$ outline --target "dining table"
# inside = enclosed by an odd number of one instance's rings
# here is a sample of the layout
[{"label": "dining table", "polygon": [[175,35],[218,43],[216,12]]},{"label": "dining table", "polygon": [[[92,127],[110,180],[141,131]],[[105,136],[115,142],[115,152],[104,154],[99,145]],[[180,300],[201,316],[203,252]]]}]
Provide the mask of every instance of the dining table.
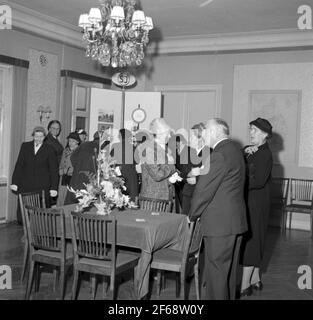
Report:
[{"label": "dining table", "polygon": [[[188,221],[186,215],[176,214],[177,213],[155,212],[138,209],[126,209],[122,210],[114,209],[110,214],[115,216],[117,223],[116,240],[116,244],[120,246],[141,249],[141,254],[135,272],[135,295],[140,299],[145,298],[149,291],[149,284],[150,266],[153,254],[156,251],[163,248],[170,248],[176,250],[182,250],[188,234]],[[70,213],[76,211],[77,204],[70,204],[58,208],[63,209],[65,217],[65,236],[68,240],[72,238],[72,233],[70,219]]]}]

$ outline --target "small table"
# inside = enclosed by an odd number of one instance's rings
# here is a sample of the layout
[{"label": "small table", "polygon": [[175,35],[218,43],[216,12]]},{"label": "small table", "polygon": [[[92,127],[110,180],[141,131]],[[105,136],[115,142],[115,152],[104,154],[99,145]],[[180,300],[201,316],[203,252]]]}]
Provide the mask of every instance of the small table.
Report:
[{"label": "small table", "polygon": [[[188,231],[188,224],[186,215],[167,213],[153,213],[149,211],[128,209],[123,211],[114,210],[110,213],[116,217],[117,225],[117,245],[141,249],[141,254],[135,274],[137,293],[139,298],[143,298],[148,294],[149,288],[149,281],[150,265],[153,252],[159,249],[167,247],[178,250],[182,250]],[[72,236],[70,221],[70,215],[71,211],[75,211],[76,204],[59,207],[65,212],[65,230],[66,238],[71,238]]]}]

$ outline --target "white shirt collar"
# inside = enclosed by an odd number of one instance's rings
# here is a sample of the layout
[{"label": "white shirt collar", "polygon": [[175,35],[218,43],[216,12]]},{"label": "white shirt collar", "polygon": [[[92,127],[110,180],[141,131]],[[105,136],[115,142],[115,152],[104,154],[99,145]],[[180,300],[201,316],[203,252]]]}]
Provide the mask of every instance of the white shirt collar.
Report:
[{"label": "white shirt collar", "polygon": [[221,141],[226,140],[229,138],[227,137],[225,138],[223,138],[218,141],[214,144],[213,149],[214,151],[215,148]]},{"label": "white shirt collar", "polygon": [[35,155],[37,153],[39,149],[42,145],[43,144],[39,144],[37,147],[35,143],[34,142],[34,149]]}]

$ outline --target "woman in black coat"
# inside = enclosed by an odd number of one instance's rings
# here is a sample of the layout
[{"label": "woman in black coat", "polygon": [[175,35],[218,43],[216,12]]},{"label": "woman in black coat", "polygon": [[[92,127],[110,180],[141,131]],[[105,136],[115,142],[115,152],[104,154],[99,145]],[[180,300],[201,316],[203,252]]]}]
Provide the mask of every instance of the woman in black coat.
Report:
[{"label": "woman in black coat", "polygon": [[250,137],[252,145],[245,148],[245,155],[247,167],[247,178],[246,182],[248,218],[249,226],[249,231],[243,240],[243,257],[242,262],[243,266],[243,274],[241,288],[241,296],[251,295],[253,290],[262,290],[263,286],[260,276],[260,268],[262,261],[264,251],[266,234],[270,209],[270,180],[273,161],[271,152],[268,145],[267,140],[272,135],[272,126],[266,119],[258,118],[250,123]]},{"label": "woman in black coat", "polygon": [[36,127],[33,131],[32,135],[33,137],[33,141],[23,143],[21,147],[12,177],[12,182],[11,189],[16,192],[21,193],[26,193],[44,190],[46,198],[46,205],[49,206],[50,197],[56,197],[58,188],[58,165],[56,156],[52,148],[47,144],[43,143],[45,135],[45,130],[41,127]]}]

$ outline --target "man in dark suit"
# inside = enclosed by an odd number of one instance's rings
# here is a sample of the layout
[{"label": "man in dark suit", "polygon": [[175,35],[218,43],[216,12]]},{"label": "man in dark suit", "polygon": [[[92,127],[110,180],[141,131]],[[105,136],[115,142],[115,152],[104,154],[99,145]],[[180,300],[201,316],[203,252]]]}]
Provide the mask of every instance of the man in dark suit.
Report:
[{"label": "man in dark suit", "polygon": [[20,150],[19,154],[12,177],[12,182],[11,189],[16,192],[21,193],[32,192],[44,190],[46,198],[46,205],[49,206],[50,197],[54,197],[57,196],[58,184],[58,162],[54,151],[50,145],[43,143],[45,136],[45,130],[41,127],[36,127],[33,131],[33,141],[23,143]]},{"label": "man in dark suit", "polygon": [[201,232],[204,237],[205,263],[205,269],[203,275],[203,299],[235,299],[236,287],[236,273],[240,246],[242,235],[247,229],[246,212],[244,197],[245,167],[243,156],[241,151],[234,142],[228,139],[229,131],[227,123],[221,119],[211,119],[207,122],[204,134],[205,143],[213,149],[209,159],[205,164],[194,191],[189,214],[190,221],[195,220],[200,217]]}]

